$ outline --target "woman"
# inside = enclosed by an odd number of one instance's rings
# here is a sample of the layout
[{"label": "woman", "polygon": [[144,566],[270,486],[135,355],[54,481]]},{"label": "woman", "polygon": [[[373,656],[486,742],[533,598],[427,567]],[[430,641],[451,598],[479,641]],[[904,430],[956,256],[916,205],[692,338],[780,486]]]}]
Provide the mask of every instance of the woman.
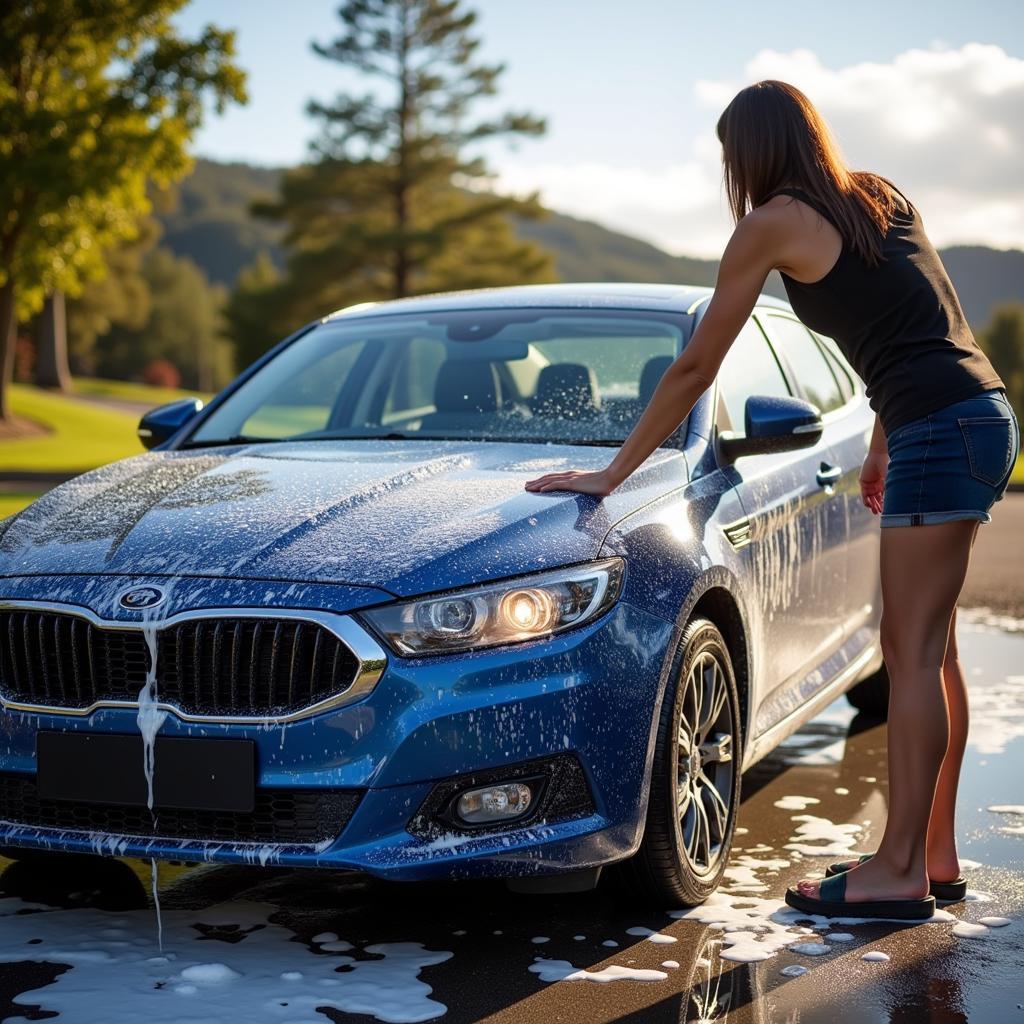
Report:
[{"label": "woman", "polygon": [[718,121],[726,186],[736,226],[722,257],[713,297],[689,344],[666,372],[636,426],[604,471],[550,473],[525,484],[530,492],[564,490],[606,496],[676,429],[711,382],[773,268],[780,270],[794,312],[810,327],[835,340],[864,381],[876,422],[860,476],[862,501],[881,521],[882,646],[890,680],[888,731],[889,812],[877,853],[835,866],[821,883],[804,878],[785,895],[790,905],[820,914],[921,918],[933,914],[935,893],[963,897],[954,830],[956,792],[968,725],[967,696],[955,639],[955,612],[977,527],[1001,497],[1020,447],[1019,429],[999,377],[971,335],[951,283],[924,231],[918,211],[887,178],[846,168],[821,116],[802,92],[784,82],[767,80],[741,90]]}]

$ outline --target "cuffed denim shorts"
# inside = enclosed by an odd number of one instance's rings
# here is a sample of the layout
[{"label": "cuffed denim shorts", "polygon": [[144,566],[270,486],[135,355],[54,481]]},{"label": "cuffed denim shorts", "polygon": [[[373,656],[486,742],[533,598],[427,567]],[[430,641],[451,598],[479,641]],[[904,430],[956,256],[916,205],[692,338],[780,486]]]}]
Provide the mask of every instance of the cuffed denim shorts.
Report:
[{"label": "cuffed denim shorts", "polygon": [[889,460],[884,489],[881,526],[916,526],[970,518],[990,523],[989,508],[1003,496],[1021,448],[1019,423],[1002,389],[991,389],[954,403],[898,427],[887,436]]}]

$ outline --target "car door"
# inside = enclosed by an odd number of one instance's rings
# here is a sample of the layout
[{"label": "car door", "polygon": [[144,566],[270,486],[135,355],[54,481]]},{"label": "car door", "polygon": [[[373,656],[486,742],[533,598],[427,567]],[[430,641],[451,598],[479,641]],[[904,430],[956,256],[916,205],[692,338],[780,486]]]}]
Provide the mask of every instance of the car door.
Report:
[{"label": "car door", "polygon": [[824,430],[819,444],[806,453],[814,463],[815,503],[821,506],[814,526],[819,532],[814,545],[813,595],[807,609],[806,625],[822,638],[824,655],[834,651],[846,634],[852,608],[848,587],[848,558],[849,484],[856,483],[862,459],[855,457],[850,449],[843,419],[843,408],[847,401],[832,364],[809,329],[794,316],[772,310],[758,312],[758,319],[787,370],[797,394],[821,409]]},{"label": "car door", "polygon": [[834,340],[811,331],[832,367],[844,397],[844,406],[829,415],[829,429],[833,435],[833,447],[839,464],[845,471],[836,489],[845,502],[847,571],[846,587],[847,637],[859,631],[863,645],[876,639],[881,609],[879,562],[880,534],[877,517],[862,503],[859,486],[859,470],[867,451],[875,417],[865,397],[863,383],[843,357]]},{"label": "car door", "polygon": [[[761,656],[764,671],[758,673],[760,711],[755,713],[754,734],[762,732],[806,697],[802,683],[838,645],[842,635],[841,618],[834,610],[844,585],[846,568],[841,543],[843,510],[832,490],[835,455],[826,436],[812,447],[786,452],[740,457],[727,469],[746,515],[746,533],[737,552],[761,610],[759,636],[751,638]],[[719,412],[736,432],[743,432],[745,401],[752,395],[804,397],[789,360],[780,360],[755,318],[743,327],[724,359],[718,375]]]}]

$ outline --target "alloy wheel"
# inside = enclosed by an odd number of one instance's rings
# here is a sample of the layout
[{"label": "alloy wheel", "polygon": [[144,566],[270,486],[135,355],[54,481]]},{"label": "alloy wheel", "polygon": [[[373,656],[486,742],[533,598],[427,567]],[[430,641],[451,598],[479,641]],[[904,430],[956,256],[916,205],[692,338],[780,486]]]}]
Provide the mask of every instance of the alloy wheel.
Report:
[{"label": "alloy wheel", "polygon": [[703,651],[694,659],[683,685],[680,701],[676,741],[677,752],[676,811],[682,835],[682,852],[692,869],[699,874],[706,874],[715,867],[726,844],[734,788],[733,725],[725,670],[713,651]]}]

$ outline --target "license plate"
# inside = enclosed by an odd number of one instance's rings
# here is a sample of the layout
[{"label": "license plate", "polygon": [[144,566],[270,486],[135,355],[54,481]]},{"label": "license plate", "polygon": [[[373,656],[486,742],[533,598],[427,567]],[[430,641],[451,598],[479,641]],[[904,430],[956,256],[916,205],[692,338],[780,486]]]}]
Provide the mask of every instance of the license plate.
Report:
[{"label": "license plate", "polygon": [[[37,788],[40,798],[145,807],[148,793],[143,761],[142,735],[41,731],[37,735]],[[202,810],[251,812],[255,807],[255,742],[249,739],[156,736],[154,752],[154,808],[167,807]]]}]

